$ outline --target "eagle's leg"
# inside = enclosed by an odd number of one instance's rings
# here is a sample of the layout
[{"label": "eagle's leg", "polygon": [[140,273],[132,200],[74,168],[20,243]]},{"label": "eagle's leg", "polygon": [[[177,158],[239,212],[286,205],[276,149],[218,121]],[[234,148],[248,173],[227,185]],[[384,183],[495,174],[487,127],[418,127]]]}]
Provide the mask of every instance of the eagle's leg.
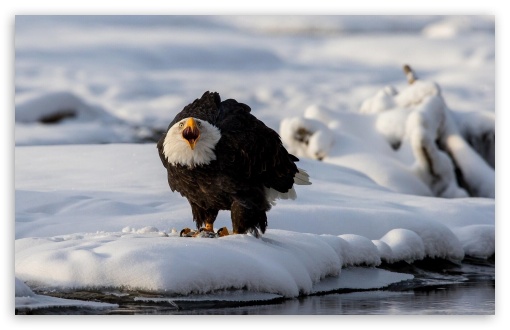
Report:
[{"label": "eagle's leg", "polygon": [[[218,214],[219,210],[215,209],[206,209],[202,208],[195,204],[190,203],[192,209],[193,219],[196,223],[197,229],[197,235],[201,231],[214,232],[213,225],[216,218]],[[205,224],[204,228],[202,226]]]},{"label": "eagle's leg", "polygon": [[191,207],[193,216],[193,219],[196,223],[197,230],[195,231],[188,228],[182,229],[180,236],[183,237],[222,237],[230,234],[226,227],[220,228],[215,234],[213,226],[214,222],[217,217],[219,210],[215,209],[205,209],[201,207],[196,204],[190,202]]},{"label": "eagle's leg", "polygon": [[[206,210],[204,214],[205,214],[205,218],[203,221],[204,224],[205,222],[205,226],[199,229],[201,231],[214,232],[214,230],[213,225],[218,213],[218,210]],[[197,221],[197,225],[198,227],[198,223]]]},{"label": "eagle's leg", "polygon": [[231,206],[231,216],[234,234],[244,234],[250,232],[257,237],[260,235],[259,230],[263,233],[265,232],[267,225],[267,221],[266,210],[262,210],[255,207],[250,208],[246,206],[248,204],[238,201],[234,201]]},{"label": "eagle's leg", "polygon": [[209,222],[211,223],[206,222],[206,224],[204,228],[202,229],[210,232],[213,232],[214,231],[213,226],[213,222]]}]

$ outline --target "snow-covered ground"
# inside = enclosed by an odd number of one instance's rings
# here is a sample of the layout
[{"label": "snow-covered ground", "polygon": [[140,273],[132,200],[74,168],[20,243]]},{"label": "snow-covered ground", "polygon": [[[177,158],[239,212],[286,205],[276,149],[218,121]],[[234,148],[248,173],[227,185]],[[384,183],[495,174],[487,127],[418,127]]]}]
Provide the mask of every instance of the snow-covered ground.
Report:
[{"label": "snow-covered ground", "polygon": [[[54,304],[28,289],[132,289],[163,293],[171,299],[249,292],[256,298],[288,297],[341,288],[379,288],[411,277],[375,268],[383,262],[414,261],[429,257],[461,262],[465,256],[488,258],[495,254],[495,172],[494,168],[495,96],[495,17],[477,16],[286,16],[249,16],[53,17],[17,16],[15,27],[15,251],[16,307],[27,308]],[[233,98],[250,106],[253,114],[280,133],[286,146],[301,158],[300,166],[310,174],[312,186],[298,186],[296,201],[279,201],[268,214],[268,232],[260,239],[244,234],[214,239],[177,237],[180,229],[193,226],[188,202],[178,194],[170,191],[153,141],[184,106],[202,95],[207,90],[219,92],[223,99]],[[410,84],[401,67],[409,63],[419,79]],[[220,212],[215,227],[231,226],[228,212]]]}]

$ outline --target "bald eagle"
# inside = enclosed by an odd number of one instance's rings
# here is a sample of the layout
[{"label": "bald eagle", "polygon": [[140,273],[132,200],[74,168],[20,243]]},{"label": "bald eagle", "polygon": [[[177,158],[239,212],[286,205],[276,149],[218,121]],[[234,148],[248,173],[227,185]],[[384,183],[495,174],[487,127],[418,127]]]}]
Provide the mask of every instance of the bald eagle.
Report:
[{"label": "bald eagle", "polygon": [[162,164],[166,168],[169,185],[172,191],[177,191],[188,200],[197,229],[213,232],[213,224],[220,210],[231,210],[232,232],[238,234],[251,233],[257,237],[266,230],[267,224],[266,212],[275,204],[275,198],[296,199],[296,193],[293,184],[310,184],[308,173],[296,166],[298,158],[288,153],[282,143],[278,134],[250,113],[250,107],[233,99],[229,99],[222,102],[218,93],[205,92],[201,98],[194,101],[177,114],[157,143],[157,147]]}]

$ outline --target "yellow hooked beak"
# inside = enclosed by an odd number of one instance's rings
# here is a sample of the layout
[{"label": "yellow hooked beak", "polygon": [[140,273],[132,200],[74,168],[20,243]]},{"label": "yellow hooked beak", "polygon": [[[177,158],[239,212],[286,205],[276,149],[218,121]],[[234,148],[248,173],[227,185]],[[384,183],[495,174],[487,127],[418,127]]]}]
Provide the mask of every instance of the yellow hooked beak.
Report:
[{"label": "yellow hooked beak", "polygon": [[186,121],[186,123],[182,132],[183,139],[187,140],[187,141],[191,149],[194,150],[196,144],[200,136],[200,132],[198,128],[198,126],[195,120],[191,117]]}]

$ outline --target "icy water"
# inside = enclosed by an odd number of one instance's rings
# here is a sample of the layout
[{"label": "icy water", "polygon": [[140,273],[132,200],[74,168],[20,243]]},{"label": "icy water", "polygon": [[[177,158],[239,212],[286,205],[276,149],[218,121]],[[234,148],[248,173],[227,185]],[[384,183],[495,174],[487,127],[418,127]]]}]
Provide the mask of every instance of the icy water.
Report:
[{"label": "icy water", "polygon": [[495,311],[495,293],[494,282],[488,281],[482,281],[437,287],[429,290],[418,290],[401,292],[385,291],[379,291],[357,292],[341,294],[331,294],[320,296],[313,296],[300,299],[288,300],[278,304],[240,307],[234,308],[217,308],[168,312],[170,314],[213,315],[246,315],[321,315],[402,314],[447,314],[456,315],[479,314],[493,315]]},{"label": "icy water", "polygon": [[[495,269],[494,260],[485,261],[469,260],[459,267],[443,264],[444,269],[437,269],[437,261],[432,271],[426,262],[418,265],[392,265],[392,270],[404,271],[415,274],[415,279],[389,286],[383,290],[348,292],[340,292],[290,299],[276,299],[266,302],[223,302],[207,301],[180,303],[133,301],[127,295],[117,301],[119,307],[115,309],[99,310],[80,308],[59,308],[43,309],[24,312],[21,314],[107,314],[112,315],[125,314],[164,314],[187,315],[357,315],[380,314],[410,314],[495,315]],[[76,299],[81,294],[85,298],[97,300],[99,296],[95,293],[87,297],[86,293],[75,294],[67,297]],[[99,299],[107,302],[113,302],[110,294],[108,299]]]}]

